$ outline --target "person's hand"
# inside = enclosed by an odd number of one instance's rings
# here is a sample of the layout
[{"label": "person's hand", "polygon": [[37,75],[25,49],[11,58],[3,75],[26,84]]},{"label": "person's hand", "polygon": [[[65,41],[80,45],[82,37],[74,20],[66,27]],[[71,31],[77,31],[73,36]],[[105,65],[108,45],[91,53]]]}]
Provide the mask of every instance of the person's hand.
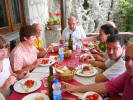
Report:
[{"label": "person's hand", "polygon": [[105,61],[105,58],[104,58],[97,54],[93,54],[93,58],[94,57],[96,61]]},{"label": "person's hand", "polygon": [[95,48],[91,48],[93,49],[90,49],[90,52],[93,54],[97,54],[97,50]]},{"label": "person's hand", "polygon": [[92,66],[96,67],[95,64],[95,60],[86,59],[88,60],[86,61],[92,65]]},{"label": "person's hand", "polygon": [[53,46],[51,45],[47,47],[47,52],[52,52],[53,50]]},{"label": "person's hand", "polygon": [[37,66],[42,63],[43,58],[38,58],[34,63],[35,66]]},{"label": "person's hand", "polygon": [[2,88],[3,88],[3,91],[8,90],[10,86],[14,84],[16,81],[16,77],[11,75],[10,77],[9,75],[9,77],[5,82]]},{"label": "person's hand", "polygon": [[82,56],[81,58],[80,56],[80,61],[83,62],[87,60],[87,56]]},{"label": "person's hand", "polygon": [[46,53],[46,49],[44,48],[38,48],[39,52],[38,54],[38,58],[43,58],[44,57]]},{"label": "person's hand", "polygon": [[75,91],[75,86],[64,82],[61,82],[61,88],[62,86],[61,90],[62,88],[62,92],[69,91]]}]

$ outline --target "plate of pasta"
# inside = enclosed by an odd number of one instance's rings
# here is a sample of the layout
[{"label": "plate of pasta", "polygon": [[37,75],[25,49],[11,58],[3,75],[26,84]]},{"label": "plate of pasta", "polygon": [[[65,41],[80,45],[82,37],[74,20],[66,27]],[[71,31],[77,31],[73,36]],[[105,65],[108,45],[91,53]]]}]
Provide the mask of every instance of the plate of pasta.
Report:
[{"label": "plate of pasta", "polygon": [[83,64],[79,66],[78,65],[76,75],[83,76],[84,77],[88,77],[93,76],[97,74],[97,69],[90,64]]},{"label": "plate of pasta", "polygon": [[38,80],[27,78],[28,79],[24,79],[17,81],[14,85],[14,90],[19,93],[29,93],[34,91],[40,88],[41,84],[42,84],[40,80]]}]

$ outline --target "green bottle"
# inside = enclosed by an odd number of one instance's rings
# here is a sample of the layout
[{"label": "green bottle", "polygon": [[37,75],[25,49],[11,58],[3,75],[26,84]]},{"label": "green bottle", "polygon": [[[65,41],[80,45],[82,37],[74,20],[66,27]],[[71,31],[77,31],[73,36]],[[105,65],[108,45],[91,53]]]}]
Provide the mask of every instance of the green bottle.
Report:
[{"label": "green bottle", "polygon": [[68,45],[69,49],[73,50],[73,44],[72,35],[70,34],[68,42]]},{"label": "green bottle", "polygon": [[54,78],[53,73],[53,67],[51,66],[49,66],[49,70],[48,83],[48,93],[50,100],[53,100],[53,91],[52,86]]},{"label": "green bottle", "polygon": [[106,44],[104,42],[100,42],[99,45],[100,50],[104,52],[106,51]]}]

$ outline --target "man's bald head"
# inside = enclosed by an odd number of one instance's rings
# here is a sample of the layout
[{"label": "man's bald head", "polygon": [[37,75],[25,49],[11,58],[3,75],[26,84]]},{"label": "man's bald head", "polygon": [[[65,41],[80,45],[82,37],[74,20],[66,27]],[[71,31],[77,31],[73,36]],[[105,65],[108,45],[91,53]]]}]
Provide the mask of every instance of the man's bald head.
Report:
[{"label": "man's bald head", "polygon": [[72,16],[68,18],[68,24],[70,29],[74,32],[76,28],[77,22],[75,17],[73,16]]}]

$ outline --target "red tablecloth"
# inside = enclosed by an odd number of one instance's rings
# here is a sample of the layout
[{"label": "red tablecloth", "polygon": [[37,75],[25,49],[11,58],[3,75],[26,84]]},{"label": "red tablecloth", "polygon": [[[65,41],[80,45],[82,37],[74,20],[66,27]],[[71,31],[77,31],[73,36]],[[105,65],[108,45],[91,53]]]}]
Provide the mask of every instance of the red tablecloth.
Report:
[{"label": "red tablecloth", "polygon": [[[71,65],[75,67],[78,65],[82,64],[83,63],[79,62],[79,58],[75,58],[75,52],[73,52],[72,56],[69,58],[65,58],[61,65]],[[32,94],[30,93],[26,93],[22,94],[23,93],[18,93],[14,91],[8,98],[7,100],[22,100],[23,97],[29,94]],[[62,97],[70,97],[74,98],[77,97],[73,95],[70,93],[66,92],[62,94]],[[80,85],[82,84],[77,81],[73,79],[69,81],[65,81],[67,82],[74,85]],[[47,90],[47,88],[43,86],[43,83],[42,86],[37,90],[33,92],[32,93],[39,92],[42,90]],[[48,57],[51,55],[55,55],[54,56],[59,54],[55,53],[50,53],[49,52]],[[80,53],[82,54],[85,52]]]}]

